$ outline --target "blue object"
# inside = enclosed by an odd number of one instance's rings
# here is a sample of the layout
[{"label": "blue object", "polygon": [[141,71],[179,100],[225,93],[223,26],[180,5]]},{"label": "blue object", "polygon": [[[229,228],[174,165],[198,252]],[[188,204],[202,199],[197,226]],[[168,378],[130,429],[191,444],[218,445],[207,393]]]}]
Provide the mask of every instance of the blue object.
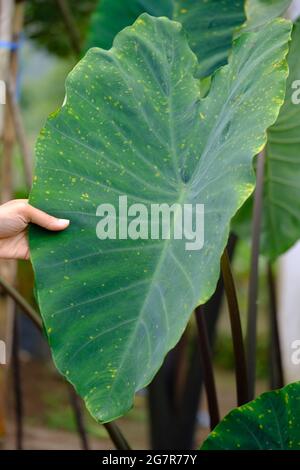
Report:
[{"label": "blue object", "polygon": [[19,48],[20,47],[20,43],[19,42],[1,41],[0,42],[0,48],[8,49],[11,50],[15,50]]},{"label": "blue object", "polygon": [[[23,45],[24,40],[24,36],[21,32],[19,40],[14,42],[10,41],[1,41],[0,39],[0,48],[6,49],[12,51],[14,51],[18,49]],[[20,71],[19,69],[17,74],[16,81],[16,96],[18,101],[19,101],[20,95]]]}]

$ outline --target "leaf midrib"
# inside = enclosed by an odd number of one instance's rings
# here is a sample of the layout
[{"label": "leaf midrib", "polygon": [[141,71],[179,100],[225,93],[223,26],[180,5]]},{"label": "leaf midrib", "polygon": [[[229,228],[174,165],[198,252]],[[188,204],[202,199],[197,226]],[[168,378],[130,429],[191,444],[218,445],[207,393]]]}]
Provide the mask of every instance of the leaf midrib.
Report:
[{"label": "leaf midrib", "polygon": [[[120,372],[126,360],[131,347],[136,335],[139,325],[141,316],[143,316],[144,310],[148,302],[150,296],[156,285],[160,285],[157,282],[157,278],[163,264],[165,257],[170,245],[172,241],[171,237],[162,243],[163,247],[159,258],[152,278],[150,282],[148,291],[137,318],[136,324],[130,336],[130,341],[128,341],[126,349],[123,353],[121,363],[120,363],[113,383],[111,388],[111,392],[113,395],[113,392],[120,376]],[[184,202],[186,194],[186,187],[184,187],[177,202],[178,204],[182,204]],[[135,384],[135,390],[139,390],[140,384]],[[176,221],[174,216],[174,226]],[[168,349],[167,346],[166,344],[166,349]]]}]

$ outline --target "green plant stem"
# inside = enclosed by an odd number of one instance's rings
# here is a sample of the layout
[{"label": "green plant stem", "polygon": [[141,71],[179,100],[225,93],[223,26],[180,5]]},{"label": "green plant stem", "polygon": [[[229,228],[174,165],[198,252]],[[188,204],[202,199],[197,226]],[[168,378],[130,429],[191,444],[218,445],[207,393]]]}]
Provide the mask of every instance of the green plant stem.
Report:
[{"label": "green plant stem", "polygon": [[210,428],[213,430],[220,420],[220,415],[215,382],[213,369],[212,358],[208,336],[205,318],[205,313],[204,306],[199,306],[195,311],[196,320],[197,324],[199,341],[200,353],[201,366],[203,374],[204,381],[210,417]]},{"label": "green plant stem", "polygon": [[274,276],[271,263],[268,261],[267,269],[267,273],[269,296],[270,323],[271,341],[271,357],[272,379],[271,388],[282,388],[284,385],[284,377],[280,344],[277,309],[276,288]]},{"label": "green plant stem", "polygon": [[255,395],[256,365],[256,353],[257,331],[257,312],[258,290],[258,277],[259,259],[260,237],[263,191],[265,159],[265,151],[262,151],[257,160],[256,189],[254,195],[254,203],[252,227],[252,236],[251,259],[250,275],[248,299],[247,326],[246,346],[247,356],[248,378],[249,400],[253,399]]},{"label": "green plant stem", "polygon": [[[15,288],[8,283],[0,276],[0,285],[3,289],[15,302],[26,315],[35,325],[42,334],[43,332],[43,328],[42,321],[39,315],[27,301],[18,292]],[[129,450],[130,448],[126,440],[116,424],[112,422],[113,423],[105,423],[104,426],[106,429],[114,444],[118,450]]]},{"label": "green plant stem", "polygon": [[235,369],[237,393],[237,403],[239,407],[249,401],[248,390],[248,382],[246,356],[244,345],[238,300],[228,254],[227,249],[225,249],[221,259],[221,266],[224,285],[227,301],[230,319],[231,328],[235,361]]}]

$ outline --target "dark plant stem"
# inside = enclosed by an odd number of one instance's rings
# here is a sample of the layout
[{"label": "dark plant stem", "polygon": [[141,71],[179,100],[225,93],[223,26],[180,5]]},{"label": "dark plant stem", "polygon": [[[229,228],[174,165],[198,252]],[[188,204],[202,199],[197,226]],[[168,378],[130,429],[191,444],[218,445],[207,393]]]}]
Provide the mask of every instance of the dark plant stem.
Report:
[{"label": "dark plant stem", "polygon": [[228,253],[226,248],[221,259],[221,266],[224,285],[227,301],[230,319],[231,328],[235,361],[235,369],[237,393],[237,401],[239,407],[249,401],[248,396],[248,383],[247,368],[242,329],[238,301]]},{"label": "dark plant stem", "polygon": [[173,370],[170,370],[171,373],[172,383],[170,383],[170,387],[173,392],[171,399],[171,403],[175,414],[179,415],[182,402],[182,398],[185,380],[186,374],[187,360],[188,338],[188,334],[187,329],[182,336],[180,340],[174,349],[174,359],[172,362],[172,366]]},{"label": "dark plant stem", "polygon": [[[42,334],[43,332],[42,320],[38,314],[31,306],[18,292],[15,288],[8,283],[0,276],[0,284],[4,290],[15,302],[19,306],[22,311],[35,325]],[[113,442],[118,450],[129,450],[130,448],[126,440],[122,434],[118,427],[115,423],[108,423],[104,425]],[[78,409],[74,410],[76,420],[78,429],[83,426],[83,420],[81,423],[77,422],[77,417]]]},{"label": "dark plant stem", "polygon": [[252,239],[251,262],[248,301],[247,324],[246,346],[247,356],[249,399],[250,400],[254,399],[255,392],[256,366],[256,352],[257,330],[257,312],[258,290],[258,275],[259,259],[260,237],[263,191],[264,176],[265,158],[265,151],[262,151],[258,158],[256,180],[256,187],[254,195],[254,203],[252,227]]},{"label": "dark plant stem", "polygon": [[56,0],[59,8],[69,36],[71,45],[75,54],[75,55],[79,56],[81,52],[81,42],[79,32],[76,25],[68,0]]},{"label": "dark plant stem", "polygon": [[121,432],[119,428],[115,423],[111,422],[112,423],[105,423],[104,426],[106,429],[109,435],[117,450],[131,450],[130,446],[129,445]]},{"label": "dark plant stem", "polygon": [[26,315],[34,324],[38,329],[41,333],[43,329],[42,325],[42,321],[38,313],[34,309],[26,300],[25,298],[20,295],[16,289],[7,282],[0,276],[0,284],[3,289],[15,302]]},{"label": "dark plant stem", "polygon": [[201,366],[203,373],[204,383],[205,387],[210,417],[210,428],[213,430],[220,420],[220,416],[213,369],[212,358],[208,335],[205,317],[204,306],[199,306],[195,311],[196,320],[197,324],[199,341],[200,353]]},{"label": "dark plant stem", "polygon": [[82,450],[89,450],[88,438],[87,435],[85,428],[83,419],[83,415],[81,407],[81,403],[75,391],[71,385],[68,385],[70,402],[75,415],[78,434],[80,438],[81,442],[81,446]]},{"label": "dark plant stem", "polygon": [[268,289],[269,291],[270,317],[270,321],[271,339],[270,343],[271,351],[271,357],[272,379],[271,388],[282,388],[284,385],[284,376],[282,362],[278,324],[277,305],[276,292],[276,288],[274,276],[271,263],[269,262],[267,266]]},{"label": "dark plant stem", "polygon": [[19,323],[18,314],[15,312],[13,323],[13,332],[12,355],[13,386],[14,392],[15,408],[16,442],[16,450],[23,450],[23,401],[22,394],[21,375],[21,371],[19,353]]},{"label": "dark plant stem", "polygon": [[[187,450],[193,449],[198,445],[195,441],[195,433],[197,426],[197,421],[200,398],[203,386],[203,373],[199,364],[200,350],[198,337],[193,336],[192,340],[189,344],[188,351],[186,376],[184,385],[181,389],[180,394],[180,404],[174,413],[173,397],[175,396],[174,386],[179,382],[173,376],[176,371],[176,367],[172,363],[177,363],[175,349],[171,350],[167,356],[162,366],[148,387],[151,449],[180,450],[184,449]],[[224,288],[222,276],[220,276],[215,292],[208,302],[205,305],[205,317],[210,346],[213,346],[217,323],[221,309]],[[228,242],[227,248],[230,259],[233,258],[237,240],[237,236],[231,235]]]}]

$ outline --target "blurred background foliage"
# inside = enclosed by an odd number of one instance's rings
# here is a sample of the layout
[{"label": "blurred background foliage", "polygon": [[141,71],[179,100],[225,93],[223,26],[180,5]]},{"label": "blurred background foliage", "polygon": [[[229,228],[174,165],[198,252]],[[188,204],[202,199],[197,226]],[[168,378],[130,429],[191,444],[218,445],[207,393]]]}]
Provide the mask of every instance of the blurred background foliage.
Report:
[{"label": "blurred background foliage", "polygon": [[[58,4],[55,0],[30,0],[26,2],[25,27],[25,32],[27,37],[36,41],[40,46],[45,47],[51,52],[61,57],[67,57],[74,54],[68,35],[66,33],[65,24],[63,20]],[[94,10],[97,4],[97,0],[69,0],[68,4],[69,6],[78,31],[81,44],[83,46],[87,33],[91,14]]]}]

